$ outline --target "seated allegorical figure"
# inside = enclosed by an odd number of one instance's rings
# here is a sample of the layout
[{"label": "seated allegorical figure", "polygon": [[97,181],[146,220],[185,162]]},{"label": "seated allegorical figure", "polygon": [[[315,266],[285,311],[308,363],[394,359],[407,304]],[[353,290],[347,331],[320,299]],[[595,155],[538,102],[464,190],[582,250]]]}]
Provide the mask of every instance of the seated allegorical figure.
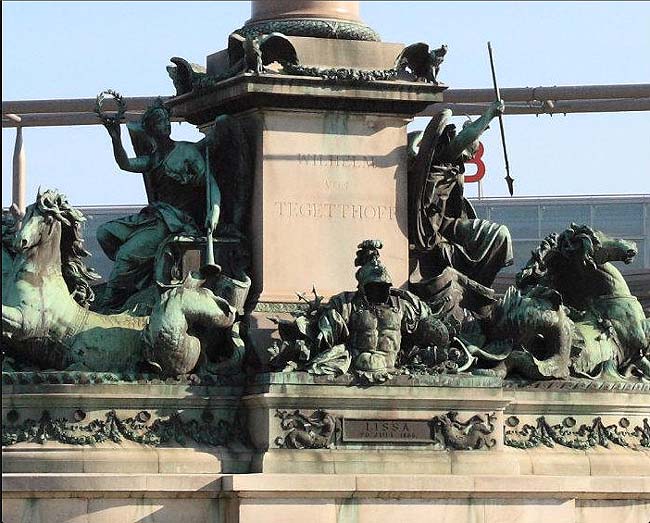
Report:
[{"label": "seated allegorical figure", "polygon": [[[171,138],[170,111],[160,102],[147,109],[139,123],[129,123],[128,127],[136,154],[136,158],[128,158],[121,141],[119,121],[104,117],[102,121],[112,139],[115,160],[122,170],[143,174],[149,204],[137,214],[113,220],[100,226],[97,232],[97,239],[106,254],[114,263],[104,294],[100,299],[98,308],[107,311],[119,310],[130,296],[150,286],[153,282],[155,256],[160,246],[172,235],[204,237],[206,230],[214,232],[220,216],[221,192],[216,180],[223,178],[223,170],[232,169],[232,177],[242,181],[240,185],[245,185],[245,177],[233,171],[245,168],[245,160],[233,159],[242,145],[241,130],[230,116],[219,116],[207,136],[199,142],[176,141]],[[225,155],[219,154],[225,149],[230,150]]]},{"label": "seated allegorical figure", "polygon": [[409,179],[409,238],[414,266],[410,280],[415,287],[438,276],[447,267],[452,267],[472,280],[486,287],[490,287],[500,269],[513,263],[512,241],[507,227],[476,217],[475,211],[463,194],[464,174],[464,163],[473,157],[479,145],[479,137],[488,127],[490,121],[504,111],[503,101],[493,103],[479,119],[466,122],[461,132],[457,133],[454,125],[449,123],[451,111],[445,110],[432,118],[424,132],[410,133],[409,138],[410,163],[408,175]]},{"label": "seated allegorical figure", "polygon": [[112,140],[115,159],[120,168],[126,171],[144,174],[149,203],[140,213],[111,221],[100,226],[97,232],[97,239],[108,257],[115,261],[102,300],[101,307],[110,310],[118,309],[131,294],[146,287],[151,283],[154,257],[160,244],[172,233],[199,236],[205,208],[206,162],[194,143],[172,141],[169,111],[162,104],[150,108],[144,113],[141,123],[151,145],[147,155],[142,148],[136,158],[128,158],[121,141],[119,123],[113,120],[105,120],[104,124]]}]

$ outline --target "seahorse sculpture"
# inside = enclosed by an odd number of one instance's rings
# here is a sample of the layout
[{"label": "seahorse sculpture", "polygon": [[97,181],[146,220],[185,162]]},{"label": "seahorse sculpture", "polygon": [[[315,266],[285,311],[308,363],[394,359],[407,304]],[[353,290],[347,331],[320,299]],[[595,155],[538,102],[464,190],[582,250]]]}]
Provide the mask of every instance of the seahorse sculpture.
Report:
[{"label": "seahorse sculpture", "polygon": [[84,264],[83,257],[88,254],[83,247],[81,224],[86,218],[68,203],[64,195],[56,191],[49,190],[38,194],[36,202],[28,207],[20,228],[15,232],[10,253],[3,236],[3,260],[6,251],[12,261],[10,271],[3,275],[2,304],[2,336],[15,360],[28,362],[41,368],[62,370],[67,368],[106,372],[134,371],[139,362],[148,361],[163,375],[170,376],[189,373],[197,367],[215,332],[230,329],[236,321],[236,308],[213,291],[221,275],[214,273],[189,275],[180,287],[165,292],[150,317],[136,317],[127,313],[104,315],[88,310],[93,294],[90,282],[96,274]]}]

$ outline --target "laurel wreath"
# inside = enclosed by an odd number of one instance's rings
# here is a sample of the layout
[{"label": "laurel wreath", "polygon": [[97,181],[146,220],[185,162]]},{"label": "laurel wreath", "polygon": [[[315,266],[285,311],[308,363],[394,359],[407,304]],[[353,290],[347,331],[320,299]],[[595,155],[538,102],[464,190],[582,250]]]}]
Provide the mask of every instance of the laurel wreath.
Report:
[{"label": "laurel wreath", "polygon": [[[104,123],[114,122],[118,123],[123,120],[126,110],[126,103],[120,93],[114,90],[108,89],[97,95],[94,111]],[[103,111],[103,106],[104,102],[108,96],[112,97],[115,101],[117,105],[117,113],[113,116],[111,116],[107,113]]]}]

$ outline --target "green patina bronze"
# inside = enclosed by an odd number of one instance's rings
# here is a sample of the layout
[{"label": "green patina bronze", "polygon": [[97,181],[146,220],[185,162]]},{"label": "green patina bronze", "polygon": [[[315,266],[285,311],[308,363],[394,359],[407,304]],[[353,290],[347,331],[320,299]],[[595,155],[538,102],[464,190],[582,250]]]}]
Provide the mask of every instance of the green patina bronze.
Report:
[{"label": "green patina bronze", "polygon": [[578,427],[575,418],[567,417],[560,423],[552,424],[543,416],[536,419],[534,424],[522,424],[516,416],[510,416],[506,422],[504,443],[508,446],[521,449],[535,448],[540,446],[553,447],[557,444],[569,448],[583,450],[595,447],[609,447],[610,444],[637,449],[650,447],[650,425],[647,417],[631,430],[630,421],[624,417],[620,418],[617,424],[605,425],[601,417],[595,417],[591,423],[583,424]]},{"label": "green patina bronze", "polygon": [[182,285],[165,292],[149,317],[137,317],[127,313],[105,315],[88,310],[94,295],[89,281],[95,276],[82,259],[86,254],[80,232],[84,216],[69,204],[63,195],[55,191],[47,191],[38,195],[36,203],[29,206],[11,244],[3,237],[3,256],[11,259],[10,270],[3,274],[2,341],[8,343],[7,353],[15,360],[26,362],[41,368],[125,372],[134,371],[139,364],[147,363],[165,377],[188,373],[197,368],[201,357],[211,353],[216,370],[225,369],[226,374],[239,371],[243,348],[233,340],[238,337],[235,328],[236,308],[224,298],[215,294],[214,289],[228,287],[218,283],[222,277],[214,267],[205,267],[201,273],[188,276]]},{"label": "green patina bronze", "polygon": [[[218,419],[209,411],[204,411],[200,419],[186,419],[180,411],[165,417],[153,417],[151,413],[145,410],[138,412],[134,417],[121,417],[113,410],[106,413],[103,419],[96,419],[83,423],[87,413],[77,409],[73,415],[74,421],[63,418],[53,418],[48,411],[43,411],[39,420],[27,419],[21,422],[8,422],[2,426],[2,446],[9,446],[24,442],[43,444],[50,441],[75,445],[96,445],[105,442],[121,443],[125,440],[151,446],[158,446],[171,443],[186,446],[190,440],[199,444],[214,446],[225,446],[234,444],[249,445],[248,435],[240,417],[236,415],[232,422],[224,419]],[[8,414],[7,418],[18,417],[18,412],[14,410]]]},{"label": "green patina bronze", "polygon": [[[406,47],[396,58],[393,67],[384,69],[365,69],[349,67],[326,67],[300,63],[296,49],[288,36],[292,33],[271,32],[267,34],[259,34],[255,32],[235,32],[230,35],[228,41],[228,63],[221,71],[208,74],[205,68],[179,57],[170,58],[175,65],[167,67],[168,73],[173,82],[177,96],[193,92],[214,89],[223,81],[236,76],[249,73],[256,75],[267,74],[316,77],[328,84],[352,85],[359,86],[370,82],[389,81],[422,82],[440,86],[437,77],[447,51],[446,44],[431,51],[426,43],[417,43]],[[272,68],[266,67],[275,62],[281,67]]]},{"label": "green patina bronze", "polygon": [[489,317],[483,320],[481,334],[467,337],[471,342],[470,352],[478,359],[480,367],[492,367],[499,375],[519,375],[529,379],[562,379],[570,377],[595,379],[607,381],[644,380],[650,379],[650,323],[637,299],[633,296],[619,271],[611,262],[620,261],[629,263],[637,253],[634,242],[611,238],[589,227],[574,224],[560,234],[554,233],[548,236],[533,253],[529,263],[517,274],[516,283],[491,310]]},{"label": "green patina bronze", "polygon": [[372,41],[381,41],[378,33],[368,26],[362,23],[339,20],[297,19],[279,19],[275,20],[267,20],[248,23],[235,32],[245,37],[253,37],[274,32],[279,32],[287,35],[295,36],[349,40]]},{"label": "green patina bronze", "polygon": [[358,291],[337,293],[324,305],[322,297],[315,296],[315,300],[309,303],[308,310],[294,313],[294,321],[279,321],[279,330],[283,342],[271,348],[271,364],[278,369],[293,370],[305,370],[316,375],[340,375],[351,371],[363,381],[372,383],[383,382],[411,368],[435,369],[440,372],[461,370],[472,361],[462,347],[450,349],[449,328],[434,315],[429,305],[409,292],[392,287],[391,277],[379,258],[380,241],[367,240],[359,244],[355,264],[358,268],[356,275]]},{"label": "green patina bronze", "polygon": [[[416,376],[469,373],[528,380],[584,379],[645,386],[650,378],[650,321],[612,262],[629,262],[637,253],[634,242],[611,238],[586,226],[572,225],[561,233],[547,236],[517,277],[516,284],[500,297],[490,288],[498,271],[512,262],[512,242],[507,228],[478,218],[463,193],[464,164],[475,154],[480,136],[505,107],[497,100],[477,121],[467,122],[459,133],[450,123],[451,113],[445,110],[432,119],[423,133],[409,134],[408,201],[410,255],[413,266],[408,291],[392,287],[390,276],[378,257],[382,242],[368,239],[360,244],[356,259],[358,288],[325,300],[318,295],[302,304],[261,304],[257,310],[291,312],[293,319],[279,321],[280,343],[271,348],[270,368],[299,371],[379,383],[400,375]],[[147,110],[140,121],[127,124],[136,157],[128,158],[121,140],[121,120],[127,108],[118,93],[107,90],[97,98],[97,113],[111,137],[115,159],[122,170],[143,175],[149,203],[140,213],[108,222],[98,229],[98,242],[115,264],[105,288],[92,285],[98,276],[86,266],[81,227],[84,217],[57,191],[40,192],[23,217],[6,211],[2,216],[3,280],[2,330],[6,369],[17,372],[9,381],[37,379],[54,379],[49,371],[62,370],[61,382],[77,379],[69,373],[99,373],[107,379],[141,375],[175,378],[197,372],[203,375],[240,376],[247,356],[244,312],[255,310],[254,300],[247,301],[250,278],[249,211],[255,162],[250,141],[235,116],[219,115],[199,143],[172,140],[169,110],[161,101]],[[269,73],[268,65],[278,61],[281,73],[320,76],[324,82],[360,83],[378,80],[436,82],[447,46],[430,51],[425,43],[410,45],[396,58],[394,68],[377,71],[302,66],[291,41],[282,34],[248,34],[229,38],[228,65],[222,76],[208,77],[203,69],[178,57],[168,69],[179,94],[190,93],[235,75]],[[115,97],[119,114],[111,117],[101,109],[106,94]]]},{"label": "green patina bronze", "polygon": [[503,101],[493,103],[483,115],[474,122],[467,122],[460,133],[456,133],[455,125],[450,124],[451,111],[446,110],[431,119],[424,132],[416,132],[409,135],[410,166],[408,171],[409,183],[409,238],[416,267],[411,274],[410,280],[413,291],[425,300],[431,298],[428,288],[430,281],[439,276],[444,268],[452,267],[479,284],[489,287],[498,271],[513,262],[512,242],[507,228],[479,218],[463,193],[464,163],[472,158],[477,150],[479,137],[488,128],[489,122],[504,110]]},{"label": "green patina bronze", "polygon": [[637,299],[631,295],[623,277],[611,262],[618,261],[629,263],[638,252],[633,242],[611,238],[586,226],[572,225],[562,233],[549,235],[535,252],[527,265],[517,276],[517,284],[509,289],[500,300],[490,296],[478,313],[462,306],[467,303],[474,306],[478,302],[471,280],[451,267],[446,267],[440,277],[442,291],[426,302],[407,292],[390,288],[390,278],[378,259],[379,242],[367,241],[361,244],[357,259],[359,291],[337,294],[326,303],[318,296],[303,310],[294,313],[295,320],[278,322],[282,342],[271,347],[271,365],[277,369],[306,371],[316,375],[353,373],[364,381],[381,382],[400,374],[435,374],[468,371],[473,373],[538,380],[577,378],[602,381],[647,383],[650,378],[650,323]]},{"label": "green patina bronze", "polygon": [[[171,140],[170,113],[161,102],[145,111],[140,122],[127,124],[136,154],[136,158],[128,158],[121,141],[119,120],[97,112],[111,137],[116,162],[124,171],[143,174],[149,204],[140,213],[108,222],[98,229],[97,238],[106,255],[115,262],[97,309],[105,312],[120,311],[131,296],[154,285],[154,263],[159,247],[172,236],[183,236],[193,238],[213,238],[219,225],[219,234],[240,238],[245,236],[245,222],[250,185],[250,162],[245,136],[235,120],[228,116],[221,116],[216,119],[204,139],[196,143]],[[211,240],[207,244],[207,263],[214,263],[212,244]],[[225,184],[228,205],[222,207],[222,188]]]}]

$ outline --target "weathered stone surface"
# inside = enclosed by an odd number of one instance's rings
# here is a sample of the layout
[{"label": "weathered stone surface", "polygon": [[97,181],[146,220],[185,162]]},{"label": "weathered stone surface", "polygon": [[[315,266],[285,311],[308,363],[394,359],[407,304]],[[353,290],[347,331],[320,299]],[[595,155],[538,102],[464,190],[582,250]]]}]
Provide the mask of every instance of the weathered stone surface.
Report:
[{"label": "weathered stone surface", "polygon": [[[396,59],[403,48],[403,44],[328,39],[292,36],[287,36],[295,48],[300,65],[334,68],[353,68],[367,70],[378,70],[389,69],[393,67]],[[216,76],[228,69],[228,61],[227,50],[222,50],[207,56],[207,73]]]},{"label": "weathered stone surface", "polygon": [[224,523],[270,521],[284,522],[309,520],[329,523],[390,521],[394,520],[493,523],[508,521],[542,522],[553,516],[557,521],[579,523],[607,521],[646,523],[649,508],[650,484],[646,478],[622,477],[618,478],[537,476],[529,477],[493,475],[378,475],[270,474],[258,475],[173,474],[155,477],[144,474],[29,475],[7,474],[3,479],[3,521],[57,522],[154,521],[220,521]]},{"label": "weathered stone surface", "polygon": [[[307,291],[315,284],[319,293],[327,296],[356,286],[350,256],[359,242],[367,237],[383,238],[385,247],[381,255],[393,277],[395,287],[404,286],[408,278],[408,243],[406,239],[406,150],[401,144],[405,141],[407,120],[398,117],[332,112],[301,112],[267,110],[258,112],[258,125],[261,133],[256,174],[256,192],[253,202],[254,244],[256,280],[262,284],[261,301],[296,301],[295,293]],[[305,264],[306,270],[295,271],[298,260]]]},{"label": "weathered stone surface", "polygon": [[[645,419],[649,418],[647,392],[593,392],[558,390],[502,389],[500,379],[465,375],[401,376],[382,386],[359,388],[348,375],[336,378],[302,373],[261,374],[241,387],[114,383],[86,385],[41,384],[5,386],[3,397],[3,470],[18,473],[170,473],[247,472],[344,474],[353,473],[482,474],[486,469],[506,475],[613,476],[647,476],[650,470],[650,449]],[[341,434],[347,420],[371,420],[376,423],[417,422],[422,436],[428,428],[428,437],[409,442],[387,437],[350,439]],[[42,419],[44,409],[50,417]]]},{"label": "weathered stone surface", "polygon": [[[358,85],[338,85],[325,83],[321,78],[272,74],[262,74],[258,75],[244,74],[223,81],[210,87],[170,99],[166,103],[174,108],[174,113],[182,116],[190,122],[197,125],[210,124],[215,117],[223,113],[234,114],[253,108],[268,107],[297,109],[340,110],[378,114],[393,114],[406,115],[410,118],[431,104],[442,101],[442,93],[447,87],[418,82],[395,82],[375,81],[363,82]],[[405,146],[405,142],[399,144]]]},{"label": "weathered stone surface", "polygon": [[243,389],[239,387],[211,387],[161,384],[114,383],[85,385],[3,385],[3,445],[2,462],[4,472],[77,473],[137,473],[161,474],[170,473],[245,472],[249,470],[250,455],[242,415],[238,408]]}]

